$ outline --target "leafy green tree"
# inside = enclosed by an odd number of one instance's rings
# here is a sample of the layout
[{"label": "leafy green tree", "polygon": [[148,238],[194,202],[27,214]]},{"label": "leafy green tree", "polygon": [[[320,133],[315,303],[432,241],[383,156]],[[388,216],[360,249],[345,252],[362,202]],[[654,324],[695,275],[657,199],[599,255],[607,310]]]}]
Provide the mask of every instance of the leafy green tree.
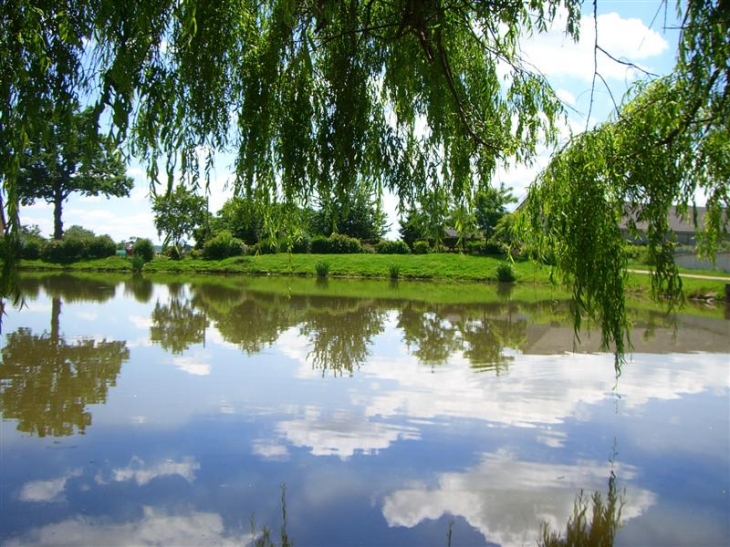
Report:
[{"label": "leafy green tree", "polygon": [[141,258],[145,262],[149,262],[154,258],[155,252],[154,246],[151,240],[147,238],[137,238],[132,247],[132,255]]},{"label": "leafy green tree", "polygon": [[654,265],[652,283],[654,295],[674,305],[681,300],[681,283],[673,256],[673,235],[668,223],[668,211],[673,206],[691,218],[696,192],[703,192],[707,197],[707,210],[703,238],[705,252],[713,257],[719,241],[728,235],[730,162],[730,101],[728,95],[730,56],[730,13],[726,2],[706,0],[686,3],[676,68],[671,75],[635,85],[627,101],[610,121],[575,137],[556,154],[530,190],[526,205],[528,234],[543,256],[553,256],[563,280],[571,287],[573,295],[575,327],[580,328],[582,317],[599,319],[604,347],[615,344],[618,370],[625,350],[630,346],[628,321],[624,306],[624,294],[627,259],[623,237],[618,228],[621,219],[627,217],[631,223],[646,222],[649,255]]},{"label": "leafy green tree", "polygon": [[115,141],[108,137],[91,138],[96,131],[95,122],[91,109],[86,109],[66,117],[52,118],[44,132],[35,135],[35,139],[25,149],[17,179],[17,189],[22,205],[29,205],[40,199],[52,204],[54,209],[54,239],[59,240],[63,235],[62,210],[63,204],[71,194],[76,193],[85,196],[127,197],[133,186],[133,180],[125,175],[126,167]]},{"label": "leafy green tree", "polygon": [[233,197],[225,202],[221,209],[216,216],[215,224],[220,229],[214,231],[227,230],[234,236],[238,238],[248,245],[254,245],[263,237],[264,231],[264,225],[263,216],[254,203],[250,200],[239,197]]},{"label": "leafy green tree", "polygon": [[490,239],[494,234],[499,221],[508,211],[507,206],[517,202],[510,189],[505,187],[502,182],[499,187],[488,186],[479,190],[475,196],[474,209],[474,213],[477,227],[486,239]]},{"label": "leafy green tree", "polygon": [[207,204],[205,198],[188,189],[183,184],[179,184],[170,192],[153,198],[152,210],[155,215],[155,226],[160,237],[165,233],[164,245],[170,245],[179,248],[184,238],[192,234],[194,230],[205,222],[207,213]]},{"label": "leafy green tree", "polygon": [[428,232],[425,226],[426,221],[423,215],[415,209],[411,209],[401,221],[400,223],[399,234],[402,240],[412,249],[414,244],[417,240],[426,239],[428,238]]},{"label": "leafy green tree", "polygon": [[311,222],[311,228],[313,235],[319,235],[330,236],[333,232],[362,240],[378,240],[384,235],[387,229],[387,223],[386,216],[380,205],[380,200],[374,199],[365,188],[359,187],[348,193],[344,199],[330,198],[322,201],[320,208],[314,212]]}]

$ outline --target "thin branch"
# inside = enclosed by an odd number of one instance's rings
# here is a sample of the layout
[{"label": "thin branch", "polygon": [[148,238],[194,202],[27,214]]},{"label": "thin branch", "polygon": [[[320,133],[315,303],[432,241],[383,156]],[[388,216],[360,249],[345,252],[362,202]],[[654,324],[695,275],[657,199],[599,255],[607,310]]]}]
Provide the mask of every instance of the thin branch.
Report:
[{"label": "thin branch", "polygon": [[589,108],[586,119],[586,131],[588,131],[593,107],[595,91],[596,79],[598,75],[598,35],[597,12],[597,0],[593,0],[594,31],[594,70],[591,87],[590,100]]},{"label": "thin branch", "polygon": [[660,77],[656,74],[648,71],[639,66],[632,62],[619,59],[615,57],[609,53],[603,48],[596,43],[596,49],[601,52],[612,60],[617,63],[634,69],[643,73],[648,76],[655,78]]}]

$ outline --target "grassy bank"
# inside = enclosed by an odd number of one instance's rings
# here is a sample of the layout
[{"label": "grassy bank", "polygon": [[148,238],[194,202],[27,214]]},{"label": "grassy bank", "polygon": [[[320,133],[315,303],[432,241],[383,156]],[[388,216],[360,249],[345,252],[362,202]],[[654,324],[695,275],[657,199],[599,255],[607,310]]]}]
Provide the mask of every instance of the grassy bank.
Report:
[{"label": "grassy bank", "polygon": [[[494,282],[498,280],[498,269],[505,261],[499,258],[456,254],[402,255],[358,254],[345,255],[285,254],[280,254],[236,257],[218,261],[186,258],[178,261],[160,257],[144,265],[143,272],[147,274],[173,273],[178,274],[197,274],[201,273],[234,274],[253,276],[270,275],[313,277],[326,263],[327,277],[472,282]],[[28,270],[133,272],[132,262],[128,259],[114,256],[106,259],[81,261],[70,264],[52,264],[39,261],[21,261],[21,269]],[[730,275],[709,271],[711,275],[725,278],[720,280],[710,279],[683,278],[684,293],[691,298],[712,296],[723,297],[726,283],[730,283]],[[514,263],[512,267],[517,285],[550,285],[550,268],[526,261]],[[650,276],[639,273],[629,273],[627,283],[627,292],[640,296],[650,292]],[[691,275],[694,271],[684,271]]]}]

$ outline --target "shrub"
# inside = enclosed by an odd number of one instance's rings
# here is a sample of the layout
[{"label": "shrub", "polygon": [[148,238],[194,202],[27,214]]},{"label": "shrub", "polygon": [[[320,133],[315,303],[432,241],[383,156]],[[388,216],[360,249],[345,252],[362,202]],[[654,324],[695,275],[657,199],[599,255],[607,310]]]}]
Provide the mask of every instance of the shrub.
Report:
[{"label": "shrub", "polygon": [[341,234],[332,234],[330,237],[330,252],[333,254],[357,254],[363,252],[362,246],[360,240]]},{"label": "shrub", "polygon": [[314,237],[311,241],[310,248],[311,252],[315,254],[330,254],[330,239],[320,235]]},{"label": "shrub", "polygon": [[427,254],[431,252],[431,248],[427,240],[419,240],[413,243],[413,254]]},{"label": "shrub", "polygon": [[45,246],[41,252],[41,257],[44,261],[56,263],[69,263],[83,258],[88,255],[87,246],[87,241],[75,238],[65,238],[61,240],[52,240]]},{"label": "shrub", "polygon": [[482,240],[470,240],[465,242],[465,249],[468,254],[479,254],[477,255],[485,254],[485,242]]},{"label": "shrub", "polygon": [[142,269],[145,263],[145,260],[140,256],[136,255],[131,258],[131,260],[132,268],[134,272],[141,272]]},{"label": "shrub", "polygon": [[301,236],[294,239],[292,243],[291,252],[295,254],[304,254],[310,252],[311,243],[311,239],[307,236]]},{"label": "shrub", "polygon": [[110,236],[106,235],[94,237],[88,240],[87,249],[88,253],[87,258],[104,258],[116,255],[116,245]]},{"label": "shrub", "polygon": [[56,263],[63,262],[64,254],[63,244],[62,240],[56,240],[54,239],[47,242],[47,244],[42,248],[40,257],[43,261]]},{"label": "shrub", "polygon": [[22,259],[35,260],[40,258],[44,247],[48,243],[42,237],[30,236],[22,238],[22,241],[20,251],[20,256]]},{"label": "shrub", "polygon": [[279,252],[279,247],[276,241],[270,238],[266,238],[259,241],[254,247],[254,254],[275,254]]},{"label": "shrub", "polygon": [[138,238],[135,242],[132,248],[132,254],[136,257],[140,257],[145,262],[149,262],[154,258],[155,252],[154,247],[151,240],[147,238]]},{"label": "shrub", "polygon": [[240,239],[233,237],[230,231],[225,230],[220,232],[214,237],[204,243],[202,255],[206,259],[219,260],[234,256],[238,256],[244,254],[245,248],[244,244]]},{"label": "shrub", "polygon": [[315,265],[315,270],[318,278],[323,278],[328,276],[330,266],[328,262],[324,261],[318,261]]},{"label": "shrub", "polygon": [[167,247],[163,250],[163,254],[172,260],[180,260],[182,256],[181,252],[177,245],[174,245]]},{"label": "shrub", "polygon": [[490,240],[483,243],[483,254],[491,256],[496,256],[505,254],[505,249],[503,244],[497,241]]},{"label": "shrub", "polygon": [[408,254],[411,252],[409,247],[405,242],[401,240],[392,241],[386,240],[382,240],[376,247],[377,252],[380,254]]},{"label": "shrub", "polygon": [[503,282],[514,282],[516,278],[515,277],[514,270],[512,264],[508,262],[502,262],[497,268],[496,273],[498,281]]}]

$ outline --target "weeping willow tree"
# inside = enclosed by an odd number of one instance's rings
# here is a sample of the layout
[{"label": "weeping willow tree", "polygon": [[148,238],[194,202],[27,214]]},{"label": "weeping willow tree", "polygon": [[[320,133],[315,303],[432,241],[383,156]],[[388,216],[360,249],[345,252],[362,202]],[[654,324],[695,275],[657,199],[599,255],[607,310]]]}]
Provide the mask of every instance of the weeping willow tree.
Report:
[{"label": "weeping willow tree", "polygon": [[[727,86],[730,75],[730,2],[726,1],[691,0],[684,14],[678,59],[674,72],[666,77],[637,83],[628,95],[628,100],[610,121],[575,137],[555,155],[530,188],[525,210],[528,234],[542,255],[555,263],[557,273],[572,289],[576,333],[585,317],[597,319],[602,327],[603,347],[614,346],[619,361],[630,346],[623,294],[627,265],[624,238],[618,227],[623,218],[636,236],[639,223],[644,229],[652,265],[652,296],[666,300],[670,308],[682,300],[681,281],[673,259],[674,239],[668,220],[672,207],[699,227],[700,252],[712,258],[720,241],[727,237],[730,199],[730,92]],[[698,194],[706,199],[704,226],[698,226],[695,207]]]},{"label": "weeping willow tree", "polygon": [[6,0],[0,18],[0,139],[4,148],[0,160],[7,234],[18,234],[18,213],[16,185],[19,158],[30,142],[43,138],[47,119],[66,119],[73,101],[94,105],[98,120],[137,157],[146,160],[151,180],[178,177],[199,185],[211,171],[215,153],[224,150],[235,154],[236,189],[263,206],[278,203],[297,205],[317,194],[345,199],[357,185],[377,194],[387,188],[405,200],[415,200],[443,186],[460,200],[470,200],[476,182],[488,181],[499,158],[512,156],[529,161],[541,139],[552,141],[561,107],[543,77],[522,64],[518,40],[527,34],[544,31],[562,9],[567,13],[566,34],[576,38],[580,0],[547,0],[482,2],[431,0],[156,0],[140,2],[109,0]]},{"label": "weeping willow tree", "polygon": [[[141,3],[112,0],[5,0],[0,15],[0,164],[5,260],[4,284],[12,277],[13,254],[19,235],[17,176],[22,155],[31,143],[44,139],[49,120],[70,124],[71,104],[93,105],[97,121],[133,155],[145,161],[154,189],[166,173],[168,191],[177,177],[192,185],[205,185],[219,151],[234,153],[237,192],[261,207],[269,231],[276,232],[274,223],[291,221],[314,196],[329,195],[341,201],[356,187],[377,195],[387,189],[407,204],[429,201],[430,195],[454,195],[455,205],[470,205],[476,190],[489,181],[500,159],[530,162],[539,144],[554,144],[562,107],[543,77],[520,60],[520,38],[543,31],[564,13],[566,35],[577,38],[581,0],[262,0],[149,0]],[[550,244],[565,252],[559,263],[575,290],[577,309],[594,312],[599,301],[607,340],[619,342],[625,337],[621,259],[610,231],[622,193],[633,200],[649,200],[621,190],[624,180],[613,158],[638,154],[636,181],[661,161],[659,148],[690,142],[706,156],[712,147],[696,126],[726,109],[728,0],[689,1],[676,76],[651,88],[681,90],[679,126],[674,130],[645,115],[646,126],[622,121],[630,112],[629,106],[613,126],[585,135],[558,156],[532,194],[546,200],[535,218],[549,225]],[[599,212],[581,241],[554,218],[565,186],[578,201],[581,183]],[[661,206],[678,196],[674,179],[654,179],[648,215],[658,219]],[[579,254],[585,252],[591,235],[611,243],[595,255],[611,267],[606,270],[581,265]],[[581,211],[575,200],[563,212],[576,222]],[[674,279],[670,269],[660,267],[657,279]],[[607,169],[591,168],[596,150]],[[602,146],[606,138],[617,146],[612,157]],[[717,131],[719,146],[727,132]],[[640,100],[633,109],[643,113]],[[636,135],[648,145],[639,147]]]}]

